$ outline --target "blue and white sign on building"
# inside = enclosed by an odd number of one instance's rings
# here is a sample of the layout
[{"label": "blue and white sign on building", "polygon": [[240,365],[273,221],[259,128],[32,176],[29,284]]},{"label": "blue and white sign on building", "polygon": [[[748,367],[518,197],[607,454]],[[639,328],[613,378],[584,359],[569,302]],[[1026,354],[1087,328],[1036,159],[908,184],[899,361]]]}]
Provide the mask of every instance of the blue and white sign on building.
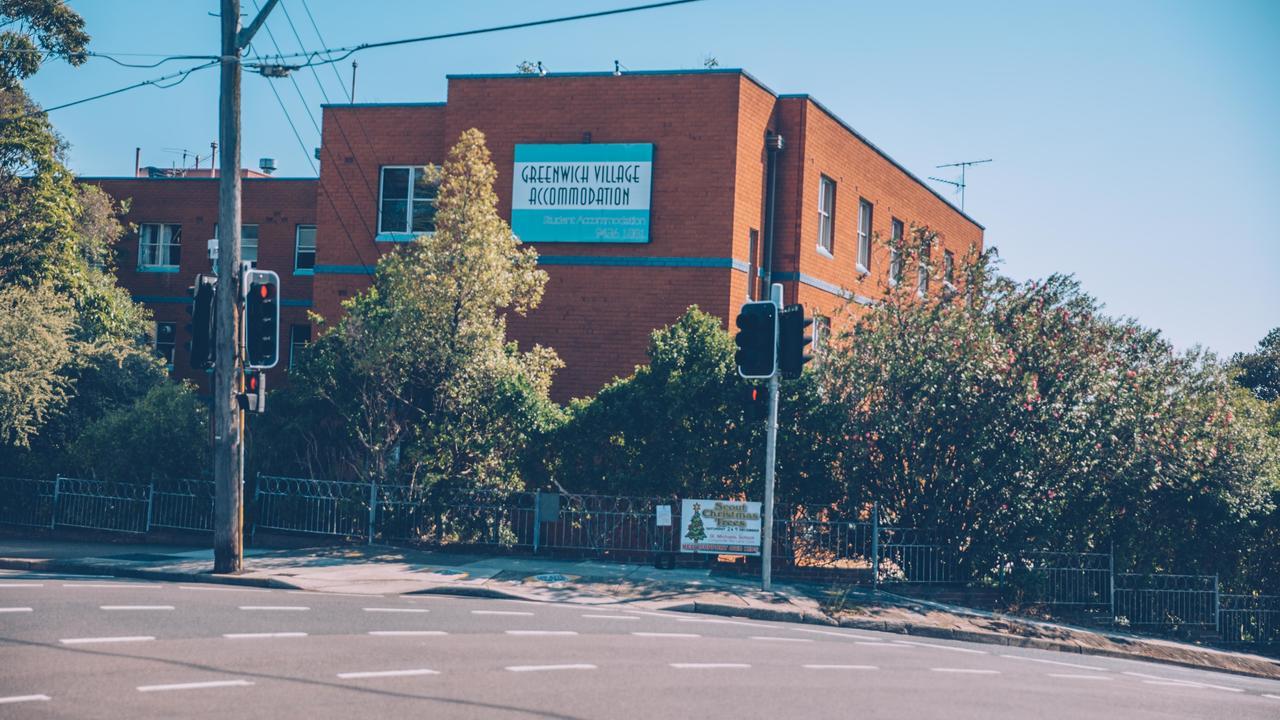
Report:
[{"label": "blue and white sign on building", "polygon": [[519,144],[515,145],[511,226],[515,234],[524,242],[649,243],[649,232],[653,145],[648,143],[622,144],[588,144]]}]

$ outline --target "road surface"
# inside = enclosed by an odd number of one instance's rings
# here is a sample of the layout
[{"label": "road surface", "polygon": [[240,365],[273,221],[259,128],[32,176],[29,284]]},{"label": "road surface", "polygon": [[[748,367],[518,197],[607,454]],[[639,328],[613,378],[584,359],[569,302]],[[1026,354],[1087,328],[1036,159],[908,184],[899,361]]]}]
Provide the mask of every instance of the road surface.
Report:
[{"label": "road surface", "polygon": [[812,717],[989,719],[994,718],[1280,718],[1280,682],[1133,661],[791,624],[606,607],[437,596],[354,596],[209,584],[153,583],[102,578],[0,571],[0,718],[371,718],[378,717],[591,718],[797,718]]}]

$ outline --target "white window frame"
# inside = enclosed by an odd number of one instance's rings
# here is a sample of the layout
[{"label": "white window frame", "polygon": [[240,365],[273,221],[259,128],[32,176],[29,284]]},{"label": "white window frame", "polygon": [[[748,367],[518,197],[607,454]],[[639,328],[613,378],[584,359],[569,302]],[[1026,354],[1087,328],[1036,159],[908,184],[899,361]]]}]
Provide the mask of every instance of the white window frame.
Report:
[{"label": "white window frame", "polygon": [[[251,262],[255,268],[258,263],[260,244],[260,225],[251,223],[242,223],[240,245],[242,262]],[[251,244],[245,243],[248,237],[247,228],[253,228],[253,236]],[[214,239],[219,239],[219,223],[214,223]],[[247,258],[245,251],[247,247],[252,247],[253,259]]]},{"label": "white window frame", "polygon": [[[178,272],[181,256],[181,244],[182,226],[178,223],[148,223],[139,223],[138,240],[138,270],[142,271],[165,272]],[[144,238],[147,233],[147,228],[155,228],[158,239],[155,243],[144,243]],[[179,250],[179,257],[178,262],[172,262],[172,250],[176,246]],[[148,258],[147,248],[156,248],[155,257]],[[154,259],[155,262],[148,262],[149,259]]]},{"label": "white window frame", "polygon": [[889,277],[888,282],[891,288],[899,285],[903,278],[902,246],[904,230],[904,222],[894,217],[891,222],[891,231]]},{"label": "white window frame", "polygon": [[[431,230],[413,231],[413,211],[416,202],[428,202],[434,206],[438,198],[438,183],[431,186],[437,191],[429,198],[419,198],[415,197],[416,181],[416,173],[420,171],[425,173],[429,167],[424,165],[384,165],[379,168],[379,187],[377,211],[377,240],[390,241],[407,241],[423,235],[430,235],[434,233],[434,215]],[[403,230],[384,230],[383,225],[383,216],[385,181],[385,175],[387,170],[409,170],[407,193],[404,199],[405,203],[405,215],[403,219]]]},{"label": "white window frame", "polygon": [[[294,275],[313,275],[316,262],[316,248],[317,226],[313,224],[297,224],[295,230]],[[311,267],[307,268],[300,268],[298,263],[299,257],[305,250],[311,254]],[[311,230],[311,241],[309,250],[304,249],[301,242],[302,233],[305,228]]]},{"label": "white window frame", "polygon": [[836,182],[825,175],[820,175],[818,207],[819,221],[818,229],[817,250],[828,258],[834,257],[834,218],[836,199]]},{"label": "white window frame", "polygon": [[871,263],[871,232],[874,207],[872,203],[864,198],[859,198],[859,212],[857,233],[858,243],[858,254],[856,266],[858,271],[863,274],[869,274]]}]

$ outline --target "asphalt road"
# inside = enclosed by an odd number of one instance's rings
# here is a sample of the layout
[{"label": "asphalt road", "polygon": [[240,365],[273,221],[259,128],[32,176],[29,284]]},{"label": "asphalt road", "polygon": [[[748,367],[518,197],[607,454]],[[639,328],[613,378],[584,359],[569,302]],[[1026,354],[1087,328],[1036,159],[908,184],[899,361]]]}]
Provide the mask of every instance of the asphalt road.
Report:
[{"label": "asphalt road", "polygon": [[352,596],[205,584],[156,583],[0,571],[0,718],[370,718],[374,717],[733,718],[855,717],[860,718],[1280,718],[1280,682],[1132,661],[954,642],[910,639],[899,635],[660,612],[440,596]]}]

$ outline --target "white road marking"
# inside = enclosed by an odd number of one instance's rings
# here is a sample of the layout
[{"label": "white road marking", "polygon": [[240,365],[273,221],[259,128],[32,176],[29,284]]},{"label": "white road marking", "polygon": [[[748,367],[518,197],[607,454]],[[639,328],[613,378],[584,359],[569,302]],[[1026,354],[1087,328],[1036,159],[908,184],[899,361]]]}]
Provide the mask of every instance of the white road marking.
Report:
[{"label": "white road marking", "polygon": [[862,635],[843,632],[825,630],[801,628],[792,628],[794,631],[825,635],[830,636],[841,637],[854,640],[864,640],[874,642],[878,644],[885,644],[873,637]]},{"label": "white road marking", "polygon": [[155,641],[155,636],[118,636],[116,637],[78,638],[66,639],[60,639],[61,643],[70,645],[100,643],[113,643],[134,642]]},{"label": "white road marking", "polygon": [[1142,680],[1142,683],[1150,685],[1159,686],[1178,687],[1194,689],[1208,689],[1197,684],[1174,681]]},{"label": "white road marking", "polygon": [[34,608],[28,607],[0,607],[0,613],[30,612],[32,612]]},{"label": "white road marking", "polygon": [[238,606],[241,611],[309,611],[311,608],[304,606]]},{"label": "white road marking", "polygon": [[985,669],[957,668],[947,668],[931,668],[931,671],[947,673],[974,674],[1000,674],[999,670]]},{"label": "white road marking", "polygon": [[827,664],[806,664],[802,666],[807,669],[824,670],[877,670],[878,666],[866,665]]},{"label": "white road marking", "polygon": [[557,665],[528,665],[508,666],[504,669],[514,672],[529,672],[544,671],[567,670],[590,670],[597,669],[597,666],[590,664],[561,664]]},{"label": "white road marking", "polygon": [[19,582],[0,582],[0,588],[36,588],[43,587],[43,583]]},{"label": "white road marking", "polygon": [[584,614],[580,617],[586,618],[631,621],[636,621],[640,619],[634,616],[614,615],[588,614]]},{"label": "white road marking", "polygon": [[427,613],[431,610],[422,608],[396,608],[374,607],[365,607],[362,611],[374,613]]},{"label": "white road marking", "polygon": [[1263,694],[1263,697],[1267,697],[1265,698],[1280,700],[1280,695],[1267,694]]},{"label": "white road marking", "polygon": [[110,588],[126,588],[130,589],[145,588],[159,589],[165,586],[159,583],[129,582],[87,582],[85,583],[63,583],[62,587],[67,588],[93,588],[97,589]]},{"label": "white road marking", "polygon": [[1014,655],[1003,654],[999,657],[1013,659],[1074,668],[1103,672],[1109,671],[1105,668],[1094,666],[1030,657]]},{"label": "white road marking", "polygon": [[743,663],[678,663],[669,663],[670,667],[678,669],[743,669],[750,668],[751,665]]},{"label": "white road marking", "polygon": [[1127,671],[1123,674],[1148,679],[1152,684],[1169,683],[1173,683],[1203,688],[1222,690],[1232,692],[1244,692],[1241,688],[1225,686],[1185,679],[1172,678]]},{"label": "white road marking", "polygon": [[1048,676],[1056,678],[1067,679],[1092,680],[1110,681],[1114,679],[1114,677],[1097,675],[1074,674],[1054,673],[1049,673]]},{"label": "white road marking", "polygon": [[681,618],[676,622],[687,623],[698,623],[713,624],[730,625],[760,628],[770,628],[775,627],[767,624],[733,620],[721,619],[687,618]]},{"label": "white road marking", "polygon": [[674,613],[665,613],[626,609],[625,612],[641,615],[671,619],[678,619]]},{"label": "white road marking", "polygon": [[177,587],[182,590],[210,591],[225,592],[245,592],[268,593],[273,591],[267,588],[243,587],[226,587],[207,585],[199,585],[195,586],[183,585]]},{"label": "white road marking", "polygon": [[323,596],[354,597],[367,598],[365,599],[382,598],[386,595],[378,594],[351,593],[337,592],[315,591],[309,590],[286,590],[285,594],[297,594]]},{"label": "white road marking", "polygon": [[234,639],[264,639],[283,638],[306,637],[308,633],[302,632],[264,632],[260,633],[231,633],[223,634],[223,638]]},{"label": "white road marking", "polygon": [[144,611],[151,610],[171,611],[176,608],[171,605],[102,605],[99,609],[107,611],[123,611],[140,610]]},{"label": "white road marking", "polygon": [[251,686],[255,683],[245,680],[226,680],[224,681],[212,681],[156,685],[138,686],[137,690],[141,692],[147,692],[170,691],[227,687],[242,687]]},{"label": "white road marking", "polygon": [[772,636],[751,636],[750,640],[781,642],[804,643],[814,642],[813,640],[808,638],[795,638]]},{"label": "white road marking", "polygon": [[31,695],[0,697],[0,704],[5,704],[36,701],[47,701],[51,700],[50,696],[41,694],[34,694]]},{"label": "white road marking", "polygon": [[338,673],[337,677],[343,679],[352,679],[394,677],[432,675],[439,675],[437,670],[425,669],[418,669],[354,672]]},{"label": "white road marking", "polygon": [[909,649],[912,647],[908,645],[900,645],[877,641],[855,641],[855,644],[865,646],[872,646],[893,649]]},{"label": "white road marking", "polygon": [[662,632],[632,632],[632,636],[651,638],[697,638],[702,637],[698,634],[690,633]]},{"label": "white road marking", "polygon": [[895,640],[894,644],[913,646],[926,647],[973,654],[988,654],[986,651],[938,644],[919,642]]},{"label": "white road marking", "polygon": [[443,636],[449,633],[437,630],[383,630],[381,631],[369,631],[368,635],[375,636],[381,636],[394,637],[401,636],[405,637],[420,636]]},{"label": "white road marking", "polygon": [[579,634],[575,631],[553,630],[508,630],[504,632],[509,635],[526,636],[569,636]]},{"label": "white road marking", "polygon": [[516,616],[533,616],[534,612],[520,611],[483,610],[471,610],[470,613],[474,615]]}]

